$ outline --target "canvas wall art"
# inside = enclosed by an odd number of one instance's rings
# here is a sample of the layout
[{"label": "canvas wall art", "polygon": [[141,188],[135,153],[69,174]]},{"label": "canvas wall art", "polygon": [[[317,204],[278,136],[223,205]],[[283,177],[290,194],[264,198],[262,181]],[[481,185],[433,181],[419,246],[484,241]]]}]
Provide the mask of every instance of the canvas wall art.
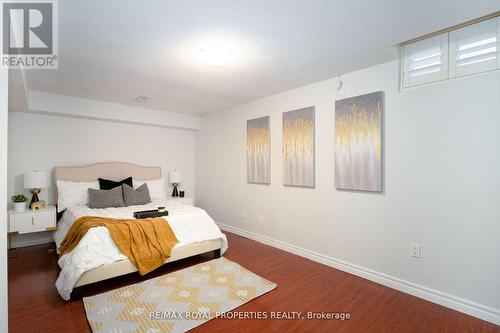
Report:
[{"label": "canvas wall art", "polygon": [[335,180],[337,189],[382,192],[383,146],[383,126],[384,92],[380,91],[372,93],[336,101],[335,106]]},{"label": "canvas wall art", "polygon": [[283,184],[288,186],[315,187],[315,154],[314,129],[315,107],[308,107],[283,113],[283,145],[282,149],[283,155]]},{"label": "canvas wall art", "polygon": [[268,116],[252,119],[247,121],[247,179],[248,183],[266,184],[270,184],[270,126],[270,117]]}]

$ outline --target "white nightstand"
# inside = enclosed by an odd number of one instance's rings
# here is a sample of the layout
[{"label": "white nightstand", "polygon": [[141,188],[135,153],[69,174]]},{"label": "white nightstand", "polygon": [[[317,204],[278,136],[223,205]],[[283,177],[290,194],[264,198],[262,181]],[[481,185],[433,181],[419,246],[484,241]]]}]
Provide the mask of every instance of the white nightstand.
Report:
[{"label": "white nightstand", "polygon": [[53,231],[57,230],[56,221],[56,210],[55,206],[47,206],[46,208],[38,210],[32,210],[28,209],[24,211],[19,211],[9,210],[8,213],[9,220],[8,227],[9,247],[10,249],[10,237],[15,235],[46,231]]},{"label": "white nightstand", "polygon": [[194,206],[194,202],[193,198],[186,197],[180,198],[182,197],[178,197],[172,198],[174,197],[169,197],[171,198],[167,199],[173,203],[184,205]]}]

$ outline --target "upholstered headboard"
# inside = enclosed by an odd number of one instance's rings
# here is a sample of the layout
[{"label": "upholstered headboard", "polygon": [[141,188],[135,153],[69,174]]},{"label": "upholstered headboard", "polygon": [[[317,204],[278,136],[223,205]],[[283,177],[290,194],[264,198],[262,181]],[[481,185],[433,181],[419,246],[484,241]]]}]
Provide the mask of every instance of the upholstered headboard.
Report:
[{"label": "upholstered headboard", "polygon": [[[161,167],[146,167],[127,163],[115,162],[106,162],[82,166],[62,167],[55,167],[53,171],[54,182],[58,180],[81,182],[86,182],[97,181],[98,178],[103,178],[118,181],[130,176],[139,180],[152,180],[161,178]],[[57,188],[54,192],[56,203],[57,201]]]}]

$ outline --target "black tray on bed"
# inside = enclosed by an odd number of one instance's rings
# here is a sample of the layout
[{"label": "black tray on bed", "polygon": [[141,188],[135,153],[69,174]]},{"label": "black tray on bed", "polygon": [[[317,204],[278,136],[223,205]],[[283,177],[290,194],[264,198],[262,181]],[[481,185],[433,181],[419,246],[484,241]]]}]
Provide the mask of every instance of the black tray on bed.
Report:
[{"label": "black tray on bed", "polygon": [[149,218],[153,218],[165,216],[168,216],[168,211],[159,211],[157,208],[156,210],[152,210],[140,211],[134,212],[134,218],[139,219]]}]

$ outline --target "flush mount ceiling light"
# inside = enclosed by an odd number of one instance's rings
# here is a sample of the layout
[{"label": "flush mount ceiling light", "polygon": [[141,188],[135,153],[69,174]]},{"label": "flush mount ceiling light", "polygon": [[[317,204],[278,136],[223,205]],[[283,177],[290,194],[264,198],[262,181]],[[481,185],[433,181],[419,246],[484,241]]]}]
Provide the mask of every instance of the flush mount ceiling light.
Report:
[{"label": "flush mount ceiling light", "polygon": [[180,62],[188,66],[187,68],[210,73],[225,73],[229,69],[233,72],[246,69],[249,62],[256,62],[256,57],[255,46],[253,42],[241,36],[226,32],[215,31],[191,38],[180,43],[175,52]]},{"label": "flush mount ceiling light", "polygon": [[208,65],[215,67],[221,67],[227,64],[231,61],[235,54],[233,50],[230,47],[219,42],[213,42],[211,43],[207,43],[199,49],[200,55],[200,60],[201,60]]}]

